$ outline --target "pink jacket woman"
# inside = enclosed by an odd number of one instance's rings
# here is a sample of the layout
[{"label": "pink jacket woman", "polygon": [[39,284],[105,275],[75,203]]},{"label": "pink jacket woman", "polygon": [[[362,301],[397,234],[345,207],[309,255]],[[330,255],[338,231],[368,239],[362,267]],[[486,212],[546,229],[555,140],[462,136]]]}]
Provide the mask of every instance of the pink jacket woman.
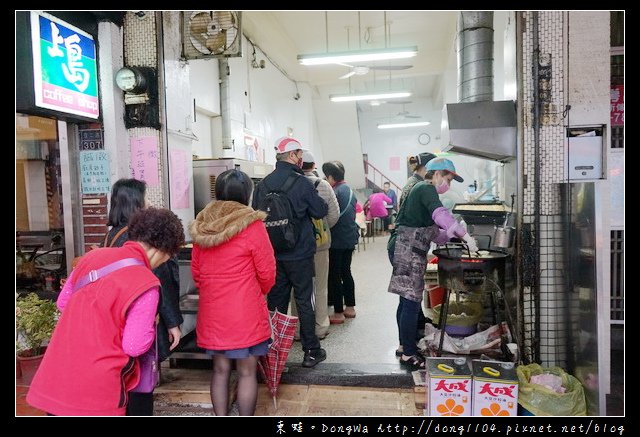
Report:
[{"label": "pink jacket woman", "polygon": [[385,202],[390,205],[394,201],[387,196],[382,192],[378,193],[374,193],[369,196],[369,216],[373,218],[378,217],[386,217],[388,213],[386,207]]},{"label": "pink jacket woman", "polygon": [[199,308],[196,327],[197,343],[199,347],[210,350],[223,350],[247,348],[270,338],[271,332],[265,296],[275,283],[275,260],[272,247],[263,220],[266,214],[234,201],[213,201],[205,208],[191,225],[189,230],[194,242],[191,262],[193,278],[199,291]]}]

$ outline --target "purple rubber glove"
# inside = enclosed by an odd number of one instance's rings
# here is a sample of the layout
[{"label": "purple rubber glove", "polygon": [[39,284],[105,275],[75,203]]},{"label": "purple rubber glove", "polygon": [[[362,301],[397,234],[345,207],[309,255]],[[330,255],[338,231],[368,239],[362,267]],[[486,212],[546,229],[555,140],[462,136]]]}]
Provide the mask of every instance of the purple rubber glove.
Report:
[{"label": "purple rubber glove", "polygon": [[470,252],[476,252],[479,250],[478,247],[476,240],[468,234],[463,235],[463,239],[466,243],[468,247]]},{"label": "purple rubber glove", "polygon": [[443,207],[439,207],[433,212],[432,217],[433,221],[442,229],[446,230],[446,234],[448,239],[455,237],[462,238],[467,232],[461,224],[457,222],[457,221],[449,211],[449,210]]},{"label": "purple rubber glove", "polygon": [[438,245],[443,245],[449,241],[446,230],[440,229],[437,236],[432,240],[432,241]]}]

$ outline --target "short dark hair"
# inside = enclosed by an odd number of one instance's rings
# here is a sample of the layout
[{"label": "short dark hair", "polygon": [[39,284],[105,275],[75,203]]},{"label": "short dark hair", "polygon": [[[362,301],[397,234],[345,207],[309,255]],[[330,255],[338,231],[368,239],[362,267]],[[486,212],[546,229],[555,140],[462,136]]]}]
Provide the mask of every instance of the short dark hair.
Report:
[{"label": "short dark hair", "polygon": [[302,165],[302,170],[309,170],[313,168],[315,164],[314,162],[303,162]]},{"label": "short dark hair", "polygon": [[127,225],[131,217],[136,211],[145,207],[146,182],[135,179],[120,179],[113,184],[111,195],[111,200],[107,226],[118,227]]},{"label": "short dark hair", "polygon": [[389,181],[385,181],[383,184],[383,186],[386,185],[390,186],[390,182]]},{"label": "short dark hair", "polygon": [[327,176],[331,176],[336,182],[340,182],[344,180],[345,171],[344,167],[340,161],[331,161],[323,164],[322,169],[323,173]]},{"label": "short dark hair", "polygon": [[248,206],[253,189],[253,182],[247,174],[237,169],[232,169],[224,172],[217,177],[215,185],[215,195],[217,200],[234,201]]},{"label": "short dark hair", "polygon": [[167,209],[156,208],[141,209],[134,213],[129,222],[128,232],[130,240],[147,243],[148,245],[172,256],[178,253],[181,246],[185,243],[184,232],[181,220],[171,211]]}]

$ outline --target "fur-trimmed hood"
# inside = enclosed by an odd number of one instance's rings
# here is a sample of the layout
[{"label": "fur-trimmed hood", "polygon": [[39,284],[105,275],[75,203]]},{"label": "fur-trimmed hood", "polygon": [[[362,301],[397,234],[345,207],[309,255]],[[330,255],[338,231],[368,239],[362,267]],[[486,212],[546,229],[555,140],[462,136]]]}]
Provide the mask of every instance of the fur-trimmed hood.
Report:
[{"label": "fur-trimmed hood", "polygon": [[238,234],[254,222],[264,220],[266,213],[261,211],[257,211],[250,207],[234,201],[212,201],[196,216],[196,219],[189,225],[189,232],[193,240],[193,242],[204,248],[216,246],[228,241]]}]

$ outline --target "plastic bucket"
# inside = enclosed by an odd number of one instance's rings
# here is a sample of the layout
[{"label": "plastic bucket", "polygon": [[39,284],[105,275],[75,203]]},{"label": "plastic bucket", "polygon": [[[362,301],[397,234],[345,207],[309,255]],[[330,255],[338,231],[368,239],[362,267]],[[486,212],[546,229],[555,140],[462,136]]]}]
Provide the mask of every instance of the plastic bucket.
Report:
[{"label": "plastic bucket", "polygon": [[445,294],[445,288],[437,285],[428,286],[429,306],[430,308],[434,308],[434,307],[443,303]]},{"label": "plastic bucket", "polygon": [[445,332],[449,335],[455,337],[465,337],[477,333],[477,324],[465,327],[446,324],[445,328]]}]

